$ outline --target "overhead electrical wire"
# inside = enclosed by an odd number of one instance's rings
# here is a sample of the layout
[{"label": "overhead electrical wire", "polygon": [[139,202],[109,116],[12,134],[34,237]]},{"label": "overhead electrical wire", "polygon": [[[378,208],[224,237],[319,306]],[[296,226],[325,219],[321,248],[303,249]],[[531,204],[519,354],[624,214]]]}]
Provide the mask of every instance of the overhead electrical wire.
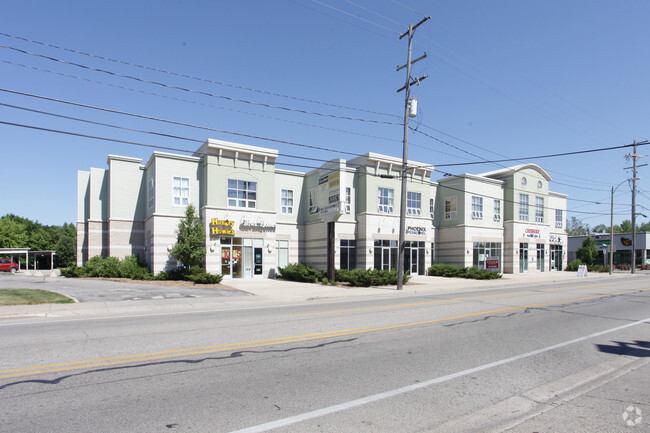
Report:
[{"label": "overhead electrical wire", "polygon": [[0,32],[1,37],[2,36],[61,50],[102,60],[151,71],[212,84],[243,90],[267,95],[271,96],[284,98],[336,108],[343,109],[396,118],[401,118],[401,116],[393,114],[385,113],[359,108],[329,103],[312,99],[304,98],[273,92],[217,81],[192,75],[184,74],[130,62],[64,47],[11,34]]},{"label": "overhead electrical wire", "polygon": [[224,95],[218,95],[213,93],[176,86],[157,81],[149,80],[100,68],[97,68],[86,65],[36,53],[5,45],[0,44],[0,48],[12,50],[24,54],[46,59],[52,61],[106,74],[113,76],[137,81],[138,82],[159,86],[170,89],[182,91],[204,96],[252,105],[266,108],[277,109],[296,113],[337,119],[349,121],[355,121],[387,125],[399,125],[394,122],[390,122],[371,119],[356,118],[331,114],[297,109],[236,98],[229,97]]},{"label": "overhead electrical wire", "polygon": [[329,127],[286,119],[224,107],[188,99],[181,98],[129,87],[107,82],[89,79],[89,78],[63,73],[29,65],[9,61],[0,59],[0,63],[4,63],[25,68],[39,71],[79,80],[143,94],[201,106],[267,119],[316,128],[365,137],[379,140],[395,142],[403,142],[399,139],[394,139],[347,130]]}]

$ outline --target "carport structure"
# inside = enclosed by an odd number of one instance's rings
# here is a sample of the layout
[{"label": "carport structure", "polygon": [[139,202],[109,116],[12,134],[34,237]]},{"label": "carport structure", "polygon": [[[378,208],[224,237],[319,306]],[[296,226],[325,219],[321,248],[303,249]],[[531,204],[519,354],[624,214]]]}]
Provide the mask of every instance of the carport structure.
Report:
[{"label": "carport structure", "polygon": [[[16,256],[20,259],[23,255],[25,258],[25,270],[28,270],[29,259],[30,253],[34,258],[34,265],[33,269],[37,271],[37,258],[41,257],[45,257],[49,256],[50,260],[50,270],[53,270],[53,259],[56,252],[52,250],[38,251],[32,251],[28,248],[0,248],[0,256],[9,256],[13,260],[14,256]],[[20,260],[17,261],[20,270],[21,270],[20,265],[21,267]]]}]

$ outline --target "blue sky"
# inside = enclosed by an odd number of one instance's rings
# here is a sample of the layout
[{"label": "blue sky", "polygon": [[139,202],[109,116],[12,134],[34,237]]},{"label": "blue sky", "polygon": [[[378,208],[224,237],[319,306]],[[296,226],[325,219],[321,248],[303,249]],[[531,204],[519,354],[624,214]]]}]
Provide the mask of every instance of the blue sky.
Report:
[{"label": "blue sky", "polygon": [[[630,218],[630,201],[628,149],[536,160],[532,156],[618,146],[647,139],[650,92],[647,18],[650,14],[650,2],[639,0],[621,1],[585,0],[533,2],[468,0],[443,2],[374,0],[172,1],[53,2],[24,0],[4,2],[0,25],[0,121],[176,149],[195,150],[207,137],[279,149],[282,168],[304,171],[321,163],[294,157],[325,159],[351,157],[338,151],[357,153],[376,152],[402,157],[404,95],[395,91],[405,83],[405,72],[395,69],[406,62],[407,42],[398,36],[427,15],[433,18],[416,29],[412,56],[429,55],[413,67],[412,77],[429,76],[411,92],[419,100],[419,116],[410,122],[409,159],[436,165],[434,181],[446,173],[482,173],[502,166],[488,163],[460,166],[444,165],[509,158],[538,163],[553,176],[552,190],[569,194],[568,213],[593,226],[609,222],[610,187],[621,184],[615,196],[615,223]],[[12,213],[50,225],[76,221],[76,171],[105,166],[108,153],[147,159],[155,149],[9,125],[0,123],[0,178],[5,192],[0,199],[0,215]],[[204,127],[200,129],[117,114],[11,93],[5,90],[41,96]],[[650,187],[643,167],[639,171],[639,212],[650,216]],[[134,129],[177,136],[184,140],[54,117],[24,109],[35,110]],[[330,152],[254,138],[250,136],[327,148]],[[648,146],[640,146],[637,154],[648,155]]]}]

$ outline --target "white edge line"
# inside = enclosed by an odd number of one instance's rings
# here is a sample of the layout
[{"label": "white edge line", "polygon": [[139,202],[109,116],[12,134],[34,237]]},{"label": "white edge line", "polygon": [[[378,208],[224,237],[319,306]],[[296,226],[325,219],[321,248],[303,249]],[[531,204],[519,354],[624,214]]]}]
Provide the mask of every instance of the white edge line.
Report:
[{"label": "white edge line", "polygon": [[650,323],[650,317],[642,320],[588,335],[511,357],[440,377],[366,397],[309,412],[231,432],[232,433],[255,433],[264,432],[323,416],[371,403],[451,380],[464,376],[523,359],[603,335],[645,323]]}]

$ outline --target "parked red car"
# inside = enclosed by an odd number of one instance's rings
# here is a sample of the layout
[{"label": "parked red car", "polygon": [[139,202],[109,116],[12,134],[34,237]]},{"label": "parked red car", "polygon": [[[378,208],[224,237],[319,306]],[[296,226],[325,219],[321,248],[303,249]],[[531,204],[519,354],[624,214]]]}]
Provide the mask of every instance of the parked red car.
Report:
[{"label": "parked red car", "polygon": [[13,273],[17,272],[18,268],[18,264],[17,264],[10,259],[0,259],[0,271],[8,271],[12,273]]}]

